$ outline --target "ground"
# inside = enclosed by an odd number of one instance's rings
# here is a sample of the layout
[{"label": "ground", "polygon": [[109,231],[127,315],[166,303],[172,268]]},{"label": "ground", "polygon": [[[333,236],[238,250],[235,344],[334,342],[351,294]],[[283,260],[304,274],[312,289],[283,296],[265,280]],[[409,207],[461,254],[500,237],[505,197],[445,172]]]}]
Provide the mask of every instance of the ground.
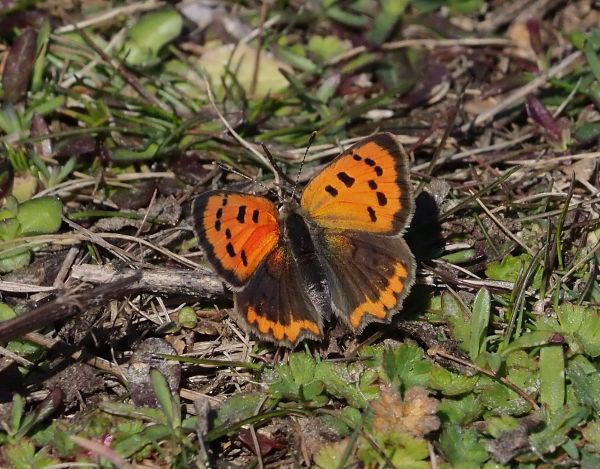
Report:
[{"label": "ground", "polygon": [[[160,467],[471,468],[600,467],[600,280],[600,169],[600,14],[594,1],[368,0],[161,2],[60,1],[26,2],[4,0],[0,2],[0,272],[0,467]],[[404,237],[416,259],[416,281],[390,325],[371,324],[358,335],[332,316],[321,340],[302,342],[293,349],[249,334],[233,310],[232,293],[212,269],[194,233],[194,199],[211,188],[286,199],[279,180],[299,181],[298,192],[337,155],[354,143],[381,132],[392,132],[407,152],[414,213]]]}]

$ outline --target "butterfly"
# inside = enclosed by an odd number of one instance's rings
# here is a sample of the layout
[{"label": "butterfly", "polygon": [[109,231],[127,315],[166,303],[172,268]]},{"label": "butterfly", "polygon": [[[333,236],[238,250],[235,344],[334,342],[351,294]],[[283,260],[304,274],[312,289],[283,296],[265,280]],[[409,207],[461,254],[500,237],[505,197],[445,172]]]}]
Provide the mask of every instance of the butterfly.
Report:
[{"label": "butterfly", "polygon": [[382,133],[364,139],[340,154],[308,183],[298,200],[294,198],[278,207],[267,197],[223,190],[208,191],[197,197],[193,204],[194,231],[209,262],[234,293],[234,314],[238,323],[265,340],[293,348],[303,339],[323,340],[324,322],[334,315],[358,334],[372,321],[388,322],[407,296],[415,277],[415,260],[402,235],[412,215],[414,202],[410,190],[407,155],[391,133]]}]

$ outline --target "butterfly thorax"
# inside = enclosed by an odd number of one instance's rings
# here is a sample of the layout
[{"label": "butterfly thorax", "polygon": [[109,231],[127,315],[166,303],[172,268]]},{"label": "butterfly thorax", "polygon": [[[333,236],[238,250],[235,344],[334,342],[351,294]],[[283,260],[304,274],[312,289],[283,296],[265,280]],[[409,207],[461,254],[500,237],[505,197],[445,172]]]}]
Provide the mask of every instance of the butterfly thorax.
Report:
[{"label": "butterfly thorax", "polygon": [[327,279],[321,262],[317,254],[310,229],[305,218],[299,213],[299,209],[288,213],[282,221],[283,225],[283,236],[284,240],[292,254],[300,276],[305,284],[308,297],[315,307],[320,312],[329,320],[331,313],[331,299]]}]

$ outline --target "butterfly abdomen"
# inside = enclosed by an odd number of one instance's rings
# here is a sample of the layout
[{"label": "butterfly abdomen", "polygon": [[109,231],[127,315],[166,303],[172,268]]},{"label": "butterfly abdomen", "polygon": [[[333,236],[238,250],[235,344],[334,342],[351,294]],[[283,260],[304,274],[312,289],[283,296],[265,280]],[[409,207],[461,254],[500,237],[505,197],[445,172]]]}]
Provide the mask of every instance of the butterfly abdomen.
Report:
[{"label": "butterfly abdomen", "polygon": [[318,258],[308,225],[302,216],[297,213],[291,213],[285,221],[285,233],[286,241],[292,253],[301,278],[305,287],[310,300],[318,311],[329,321],[331,310],[331,298],[327,281],[324,270]]}]

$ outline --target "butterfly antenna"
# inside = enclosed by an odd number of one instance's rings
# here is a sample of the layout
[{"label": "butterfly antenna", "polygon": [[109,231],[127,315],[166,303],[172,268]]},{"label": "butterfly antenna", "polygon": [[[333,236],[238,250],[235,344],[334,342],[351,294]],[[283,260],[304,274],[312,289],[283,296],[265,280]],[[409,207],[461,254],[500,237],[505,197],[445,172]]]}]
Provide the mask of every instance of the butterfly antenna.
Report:
[{"label": "butterfly antenna", "polygon": [[313,131],[309,139],[306,150],[300,163],[299,169],[296,178],[295,182],[294,182],[290,200],[293,200],[295,195],[296,189],[299,183],[300,176],[309,150],[315,139],[317,135],[317,131]]},{"label": "butterfly antenna", "polygon": [[268,191],[272,189],[260,181],[232,167],[221,162],[216,162],[216,161],[212,163],[225,171],[230,172],[239,176],[255,184],[260,186]]},{"label": "butterfly antenna", "polygon": [[279,179],[284,181],[292,187],[293,183],[289,177],[282,171],[276,162],[272,154],[268,148],[264,143],[261,143],[261,147],[262,147],[266,157],[270,163],[274,171],[276,172]]}]

